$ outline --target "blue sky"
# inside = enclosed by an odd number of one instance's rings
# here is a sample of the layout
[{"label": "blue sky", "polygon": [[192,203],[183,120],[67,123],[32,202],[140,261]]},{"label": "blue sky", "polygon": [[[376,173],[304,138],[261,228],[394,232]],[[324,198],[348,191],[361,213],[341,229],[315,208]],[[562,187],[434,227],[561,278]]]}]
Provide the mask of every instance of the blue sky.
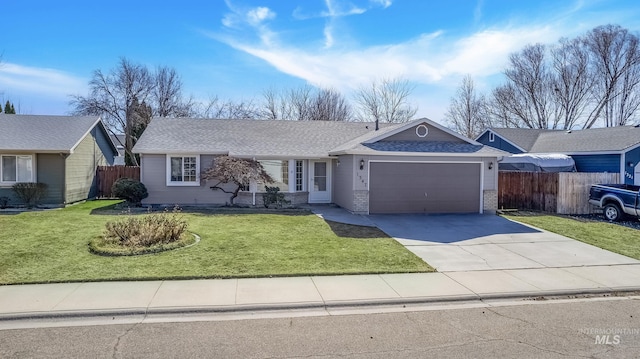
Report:
[{"label": "blue sky", "polygon": [[0,101],[12,100],[19,112],[34,114],[68,114],[69,94],[86,94],[91,73],[98,68],[107,72],[123,57],[151,68],[161,65],[174,67],[182,77],[185,95],[204,100],[216,95],[225,99],[261,101],[266,88],[287,89],[307,84],[338,89],[348,97],[359,87],[381,78],[404,77],[415,86],[411,100],[419,109],[417,114],[441,122],[451,97],[464,74],[471,74],[481,89],[489,89],[499,82],[509,54],[529,43],[554,43],[561,37],[574,37],[604,23],[618,24],[636,33],[640,28],[640,3],[632,0],[585,0],[581,1],[541,0],[500,1],[496,0],[455,0],[443,1],[421,0],[278,0],[140,1],[120,0],[100,1],[0,0],[3,15],[0,24],[0,54]]}]

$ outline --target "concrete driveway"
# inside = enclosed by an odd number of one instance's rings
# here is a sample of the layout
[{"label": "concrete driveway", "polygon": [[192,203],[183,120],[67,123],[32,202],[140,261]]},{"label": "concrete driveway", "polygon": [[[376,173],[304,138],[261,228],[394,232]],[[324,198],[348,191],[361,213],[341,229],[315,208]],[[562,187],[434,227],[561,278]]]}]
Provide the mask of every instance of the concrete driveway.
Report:
[{"label": "concrete driveway", "polygon": [[511,221],[500,216],[475,214],[459,215],[439,215],[404,214],[400,215],[370,215],[369,219],[379,228],[435,268],[440,272],[509,269],[553,268],[626,264],[640,264],[637,260],[601,249],[569,238]]}]

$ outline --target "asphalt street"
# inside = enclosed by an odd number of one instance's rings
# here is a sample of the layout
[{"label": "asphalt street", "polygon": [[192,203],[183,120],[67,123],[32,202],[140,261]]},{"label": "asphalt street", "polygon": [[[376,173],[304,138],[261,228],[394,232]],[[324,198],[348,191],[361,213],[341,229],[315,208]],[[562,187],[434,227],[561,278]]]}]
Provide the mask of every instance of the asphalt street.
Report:
[{"label": "asphalt street", "polygon": [[512,303],[497,303],[413,311],[408,307],[399,312],[356,314],[346,312],[329,315],[255,319],[230,318],[204,321],[196,316],[189,318],[173,318],[184,322],[133,323],[124,324],[0,330],[0,357],[5,358],[277,358],[538,358],[625,358],[640,357],[640,297],[553,300]]}]

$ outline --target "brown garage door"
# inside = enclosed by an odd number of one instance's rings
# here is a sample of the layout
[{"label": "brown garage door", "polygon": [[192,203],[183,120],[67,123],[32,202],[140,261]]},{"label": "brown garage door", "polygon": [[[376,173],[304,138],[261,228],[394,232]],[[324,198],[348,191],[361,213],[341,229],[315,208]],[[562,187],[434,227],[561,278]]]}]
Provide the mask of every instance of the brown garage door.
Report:
[{"label": "brown garage door", "polygon": [[478,213],[480,209],[480,195],[481,165],[476,163],[400,163],[372,162],[370,168],[369,205],[369,213]]}]

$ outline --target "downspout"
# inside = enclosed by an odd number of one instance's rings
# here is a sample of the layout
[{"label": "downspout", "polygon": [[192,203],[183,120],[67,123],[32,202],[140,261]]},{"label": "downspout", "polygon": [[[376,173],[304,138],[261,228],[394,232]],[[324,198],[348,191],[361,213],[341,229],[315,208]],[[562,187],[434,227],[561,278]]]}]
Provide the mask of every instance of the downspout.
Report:
[{"label": "downspout", "polygon": [[67,159],[70,155],[70,153],[62,153],[62,152],[58,154],[63,158],[62,175],[63,182],[62,187],[62,204],[65,205],[68,203],[67,200],[67,187],[66,168],[67,164],[66,161]]}]

